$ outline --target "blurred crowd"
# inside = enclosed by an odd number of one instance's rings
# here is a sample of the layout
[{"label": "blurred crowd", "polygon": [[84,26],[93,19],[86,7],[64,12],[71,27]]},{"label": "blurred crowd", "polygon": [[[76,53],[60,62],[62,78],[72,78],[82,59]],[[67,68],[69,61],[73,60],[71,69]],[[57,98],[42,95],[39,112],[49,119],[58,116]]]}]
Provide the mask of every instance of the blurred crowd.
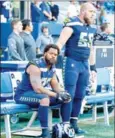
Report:
[{"label": "blurred crowd", "polygon": [[[61,9],[57,2],[53,0],[34,0],[30,2],[30,19],[25,19],[23,20],[17,19],[19,14],[19,9],[17,9],[16,5],[12,4],[12,0],[10,1],[0,1],[0,5],[1,11],[0,9],[1,22],[6,23],[4,22],[8,22],[11,23],[12,27],[12,32],[9,37],[8,40],[9,56],[9,60],[31,60],[36,57],[36,55],[44,54],[43,53],[44,49],[47,44],[54,43],[53,37],[51,36],[50,31],[47,24],[51,21],[54,22],[60,22],[59,17],[61,13]],[[97,9],[98,13],[94,24],[97,28],[97,32],[95,36],[95,43],[98,43],[98,41],[109,41],[110,44],[112,44],[111,33],[112,35],[111,24],[111,23],[107,16],[109,12],[110,13],[113,14],[115,6],[114,1],[110,1],[108,2],[103,0],[103,1],[95,1],[88,0],[93,3]],[[66,24],[69,20],[69,18],[73,18],[74,16],[78,16],[80,11],[80,6],[86,1],[82,1],[70,0],[69,3],[68,7],[66,7],[66,15],[64,15],[63,25],[64,24]],[[41,32],[38,36],[36,40],[33,37],[31,33],[33,30],[33,22],[36,23],[42,24],[41,27]]]},{"label": "blurred crowd", "polygon": [[[80,6],[81,4],[85,2],[86,1],[81,1],[71,0],[66,2],[65,4],[66,6],[66,14],[64,13],[62,13],[62,7],[64,10],[65,6],[64,8],[61,4],[61,1],[59,5],[59,2],[52,0],[31,0],[30,3],[30,18],[32,21],[33,22],[53,21],[58,21],[58,17],[62,14],[64,14],[65,17],[63,18],[75,16],[79,14]],[[18,18],[20,14],[20,2],[16,2],[13,0],[5,1],[7,0],[4,0],[0,1],[0,9],[1,22],[6,22],[10,21],[15,18]],[[94,4],[98,11],[97,19],[96,23],[98,23],[102,24],[102,23],[107,21],[107,14],[109,13],[114,14],[115,8],[115,2],[113,1],[104,1],[106,0],[97,1],[87,0]]]}]

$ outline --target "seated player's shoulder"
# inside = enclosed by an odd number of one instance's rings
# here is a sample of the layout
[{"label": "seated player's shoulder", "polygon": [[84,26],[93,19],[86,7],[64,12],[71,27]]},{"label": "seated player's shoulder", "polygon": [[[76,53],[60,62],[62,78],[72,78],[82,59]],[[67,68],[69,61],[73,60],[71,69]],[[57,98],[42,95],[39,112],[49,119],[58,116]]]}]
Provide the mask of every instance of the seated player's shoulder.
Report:
[{"label": "seated player's shoulder", "polygon": [[30,74],[33,73],[31,74],[35,73],[33,74],[37,73],[36,74],[39,73],[40,73],[40,68],[39,70],[38,63],[39,62],[36,58],[35,60],[29,62],[26,69],[26,72]]}]

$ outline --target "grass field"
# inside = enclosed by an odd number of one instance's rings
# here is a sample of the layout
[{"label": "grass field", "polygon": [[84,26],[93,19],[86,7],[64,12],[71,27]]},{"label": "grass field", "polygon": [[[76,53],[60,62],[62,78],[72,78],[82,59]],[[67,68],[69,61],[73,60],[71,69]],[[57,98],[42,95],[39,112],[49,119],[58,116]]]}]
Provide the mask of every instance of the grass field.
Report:
[{"label": "grass field", "polygon": [[[113,138],[115,137],[114,134],[114,127],[115,121],[113,117],[111,117],[110,120],[110,126],[106,126],[104,123],[104,120],[102,119],[98,119],[96,124],[91,121],[80,121],[79,124],[80,127],[88,132],[85,136],[84,138]],[[24,121],[22,118],[19,122],[20,123],[14,124],[11,125],[12,129],[12,130],[24,127],[26,124],[28,120],[27,117]],[[12,136],[12,138],[26,138],[28,137],[20,136]],[[35,121],[34,125],[36,126],[38,123],[38,121]],[[60,119],[54,119],[54,122],[56,122]],[[1,138],[5,138],[5,135],[2,135]]]}]

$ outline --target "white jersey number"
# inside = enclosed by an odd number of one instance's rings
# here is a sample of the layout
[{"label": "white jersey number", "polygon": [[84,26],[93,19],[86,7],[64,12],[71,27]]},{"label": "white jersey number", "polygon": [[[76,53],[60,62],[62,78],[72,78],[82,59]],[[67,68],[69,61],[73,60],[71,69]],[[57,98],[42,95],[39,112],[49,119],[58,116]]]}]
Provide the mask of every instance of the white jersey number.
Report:
[{"label": "white jersey number", "polygon": [[93,37],[93,33],[88,34],[84,32],[83,31],[80,35],[80,38],[78,42],[78,47],[88,47],[92,46]]}]

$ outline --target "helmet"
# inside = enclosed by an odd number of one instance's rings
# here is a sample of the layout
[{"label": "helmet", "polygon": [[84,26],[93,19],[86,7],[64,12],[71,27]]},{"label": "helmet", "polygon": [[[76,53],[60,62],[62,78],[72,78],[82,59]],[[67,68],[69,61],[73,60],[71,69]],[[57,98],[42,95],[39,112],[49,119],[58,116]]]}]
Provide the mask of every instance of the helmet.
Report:
[{"label": "helmet", "polygon": [[59,124],[54,125],[52,131],[52,138],[74,138],[75,134],[74,129],[72,127],[71,128],[69,124],[57,123]]}]

